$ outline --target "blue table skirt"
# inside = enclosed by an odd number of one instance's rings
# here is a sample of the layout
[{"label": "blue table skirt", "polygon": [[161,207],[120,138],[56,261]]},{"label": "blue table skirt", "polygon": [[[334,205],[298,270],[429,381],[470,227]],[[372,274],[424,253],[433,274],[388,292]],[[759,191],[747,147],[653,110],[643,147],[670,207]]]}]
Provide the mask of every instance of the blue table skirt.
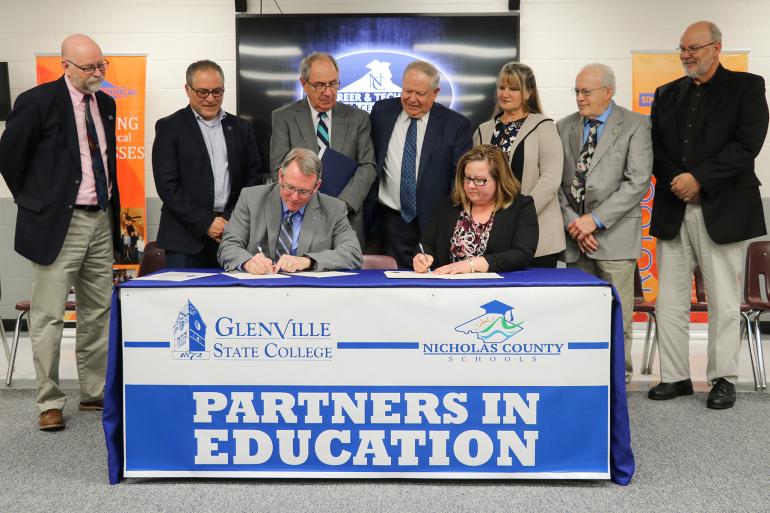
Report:
[{"label": "blue table skirt", "polygon": [[[241,286],[248,287],[352,287],[356,288],[377,287],[394,287],[398,288],[431,287],[436,288],[481,287],[608,286],[606,282],[576,269],[530,269],[523,271],[502,274],[502,279],[467,280],[411,279],[387,279],[381,271],[368,270],[356,272],[355,276],[320,278],[293,276],[288,279],[243,280],[231,277],[224,273],[183,282],[133,280],[120,284],[120,288],[219,287]],[[610,472],[612,481],[623,486],[629,484],[635,469],[635,462],[630,440],[630,429],[625,384],[625,361],[623,323],[619,298],[613,286],[611,338],[610,433]],[[116,289],[112,299],[107,373],[105,387],[103,421],[108,457],[108,477],[111,484],[118,484],[123,479],[123,397],[120,300]],[[199,269],[200,272],[213,272],[209,269]]]}]

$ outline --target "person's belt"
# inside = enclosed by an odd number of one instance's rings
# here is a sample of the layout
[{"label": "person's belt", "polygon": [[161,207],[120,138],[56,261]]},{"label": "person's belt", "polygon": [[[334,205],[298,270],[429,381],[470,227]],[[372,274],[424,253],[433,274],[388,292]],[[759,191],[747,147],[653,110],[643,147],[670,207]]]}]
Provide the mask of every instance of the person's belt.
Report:
[{"label": "person's belt", "polygon": [[74,205],[73,209],[83,210],[89,212],[95,212],[100,211],[100,207],[97,205]]}]

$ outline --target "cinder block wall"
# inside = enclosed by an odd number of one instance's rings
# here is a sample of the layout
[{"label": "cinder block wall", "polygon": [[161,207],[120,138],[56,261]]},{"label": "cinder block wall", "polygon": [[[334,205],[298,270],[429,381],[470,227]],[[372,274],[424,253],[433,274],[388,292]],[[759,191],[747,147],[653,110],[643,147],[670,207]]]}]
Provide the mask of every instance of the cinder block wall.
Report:
[{"label": "cinder block wall", "polygon": [[[77,31],[92,35],[108,53],[146,53],[148,57],[146,115],[146,155],[150,156],[156,120],[187,104],[183,89],[185,67],[194,60],[208,58],[218,61],[225,71],[228,90],[223,107],[235,111],[235,20],[233,0],[37,0],[33,2],[0,1],[0,61],[9,61],[12,97],[35,85],[34,53],[58,51],[62,38]],[[614,67],[618,81],[617,103],[629,107],[631,102],[631,50],[674,49],[685,26],[699,19],[712,19],[723,29],[725,49],[750,49],[749,69],[770,79],[770,2],[763,0],[732,1],[712,0],[648,1],[644,3],[628,0],[521,0],[521,60],[534,67],[546,112],[558,119],[576,109],[568,92],[581,65],[598,60]],[[320,4],[306,0],[280,0],[283,13],[338,12],[503,12],[509,3],[504,0],[422,0],[419,5],[407,0],[382,1],[334,0]],[[0,180],[0,282],[2,286],[0,314],[5,320],[15,316],[13,305],[20,299],[29,298],[31,287],[31,265],[13,252],[15,206],[4,183]],[[146,167],[148,240],[155,239],[160,205],[154,186],[148,157]],[[759,178],[770,185],[770,153],[767,142],[757,164]],[[263,2],[264,13],[278,14],[274,2]],[[249,12],[258,13],[260,1],[248,1]],[[770,191],[765,184],[763,194],[770,197]]]}]

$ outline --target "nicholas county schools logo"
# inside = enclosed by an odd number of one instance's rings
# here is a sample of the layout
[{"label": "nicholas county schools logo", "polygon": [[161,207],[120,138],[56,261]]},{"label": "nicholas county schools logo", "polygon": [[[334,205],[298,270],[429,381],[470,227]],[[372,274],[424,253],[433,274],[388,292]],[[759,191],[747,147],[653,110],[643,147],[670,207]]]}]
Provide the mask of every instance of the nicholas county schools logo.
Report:
[{"label": "nicholas county schools logo", "polygon": [[183,359],[187,360],[198,359],[208,359],[209,355],[206,349],[206,325],[199,311],[188,299],[186,303],[180,310],[173,328],[172,353],[174,359]]},{"label": "nicholas county schools logo", "polygon": [[[388,51],[370,51],[350,54],[336,58],[341,72],[340,80],[341,84],[337,94],[337,100],[346,104],[353,105],[366,111],[370,112],[375,102],[387,98],[400,97],[402,88],[401,83],[404,71],[407,65],[412,62],[420,59],[411,55]],[[439,84],[440,90],[438,101],[450,108],[454,97],[453,87],[448,77],[439,69],[440,80]]]},{"label": "nicholas county schools logo", "polygon": [[457,332],[469,334],[473,334],[479,339],[485,343],[498,343],[506,341],[514,335],[523,330],[522,326],[523,322],[514,322],[513,307],[496,300],[494,300],[481,306],[485,313],[471,320],[459,325],[454,328]]}]

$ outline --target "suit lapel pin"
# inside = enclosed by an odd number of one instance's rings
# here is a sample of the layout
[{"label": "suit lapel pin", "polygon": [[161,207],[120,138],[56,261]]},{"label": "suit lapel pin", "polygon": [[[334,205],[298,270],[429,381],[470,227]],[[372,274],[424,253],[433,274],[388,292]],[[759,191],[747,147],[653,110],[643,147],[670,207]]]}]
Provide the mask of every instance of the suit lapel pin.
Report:
[{"label": "suit lapel pin", "polygon": [[619,126],[617,126],[613,128],[613,136],[617,135],[621,130],[621,127]]},{"label": "suit lapel pin", "polygon": [[108,115],[108,119],[111,120],[115,119],[114,118],[114,116],[112,115]]}]

